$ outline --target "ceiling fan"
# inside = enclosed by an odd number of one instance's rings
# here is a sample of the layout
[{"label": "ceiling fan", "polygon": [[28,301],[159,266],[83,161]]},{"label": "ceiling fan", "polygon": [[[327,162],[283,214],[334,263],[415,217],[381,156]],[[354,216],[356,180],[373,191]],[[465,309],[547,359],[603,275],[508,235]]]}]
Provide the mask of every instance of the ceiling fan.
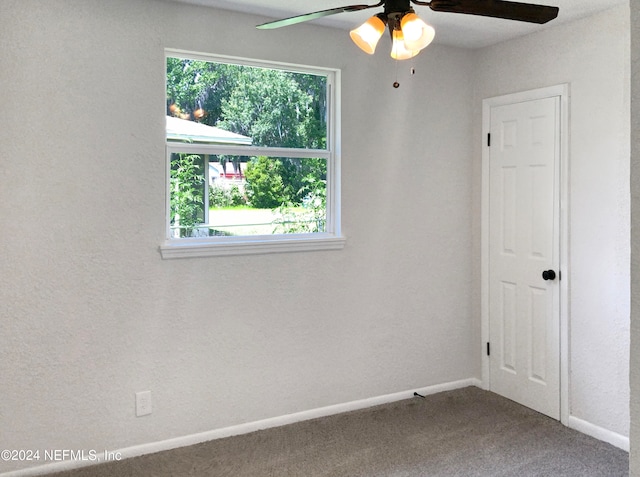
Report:
[{"label": "ceiling fan", "polygon": [[435,30],[419,18],[410,4],[426,6],[437,12],[446,12],[468,14],[543,24],[556,18],[559,11],[558,7],[498,0],[433,0],[429,1],[411,0],[383,0],[373,5],[352,5],[328,9],[287,18],[258,25],[257,29],[274,29],[345,12],[351,12],[384,6],[384,11],[371,17],[364,24],[349,33],[355,44],[368,54],[373,54],[379,40],[387,26],[392,39],[391,57],[399,60],[411,58],[416,55],[432,41],[435,35]]}]

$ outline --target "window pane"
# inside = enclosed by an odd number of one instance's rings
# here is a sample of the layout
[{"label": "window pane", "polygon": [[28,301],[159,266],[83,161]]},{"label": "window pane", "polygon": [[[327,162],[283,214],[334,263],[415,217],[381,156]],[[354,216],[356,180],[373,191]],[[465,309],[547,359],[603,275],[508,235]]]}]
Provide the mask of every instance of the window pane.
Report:
[{"label": "window pane", "polygon": [[186,153],[171,154],[170,175],[170,224],[173,237],[185,237],[192,236],[195,227],[199,224],[206,222],[206,194],[207,190],[205,177],[205,160],[202,155]]},{"label": "window pane", "polygon": [[293,72],[283,70],[171,57],[167,57],[167,112],[168,120],[167,139],[171,141],[181,141],[214,144],[231,144],[323,150],[327,148],[327,77],[323,75]]},{"label": "window pane", "polygon": [[301,233],[317,233],[326,231],[326,160],[317,158],[299,158],[231,156],[181,153],[171,154],[171,234],[172,238],[189,237],[258,235]]}]

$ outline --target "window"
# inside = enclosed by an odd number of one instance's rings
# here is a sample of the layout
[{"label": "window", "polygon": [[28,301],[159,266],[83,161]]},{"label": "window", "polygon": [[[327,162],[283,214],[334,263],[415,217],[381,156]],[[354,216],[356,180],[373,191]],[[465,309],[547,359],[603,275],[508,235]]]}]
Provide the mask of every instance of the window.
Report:
[{"label": "window", "polygon": [[166,50],[167,233],[165,242],[160,248],[163,258],[336,249],[344,247],[344,240],[340,235],[339,194],[339,155],[338,120],[339,70],[261,62]]}]

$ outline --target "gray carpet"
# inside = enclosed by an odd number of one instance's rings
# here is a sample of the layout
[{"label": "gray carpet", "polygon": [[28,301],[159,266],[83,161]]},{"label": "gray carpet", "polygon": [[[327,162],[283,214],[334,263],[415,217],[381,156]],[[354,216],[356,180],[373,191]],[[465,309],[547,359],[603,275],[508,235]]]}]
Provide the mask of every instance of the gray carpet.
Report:
[{"label": "gray carpet", "polygon": [[628,453],[565,427],[560,423],[494,394],[474,387],[436,394],[423,399],[415,398],[370,408],[204,443],[192,446],[72,471],[54,474],[58,477],[167,476],[264,477],[391,477],[444,476],[485,477],[544,476],[615,477],[628,475]]}]

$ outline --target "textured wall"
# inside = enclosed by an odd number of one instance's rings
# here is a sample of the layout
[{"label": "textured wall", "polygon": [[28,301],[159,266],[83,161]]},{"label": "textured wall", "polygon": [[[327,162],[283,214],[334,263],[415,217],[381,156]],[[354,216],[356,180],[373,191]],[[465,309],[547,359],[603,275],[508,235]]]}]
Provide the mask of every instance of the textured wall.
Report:
[{"label": "textured wall", "polygon": [[631,354],[630,370],[631,392],[631,436],[630,475],[636,477],[640,476],[640,0],[630,0],[631,14],[631,178],[632,239],[631,260]]},{"label": "textured wall", "polygon": [[[310,409],[476,376],[478,358],[471,313],[471,188],[472,52],[433,45],[414,62],[417,74],[410,79],[406,62],[399,66],[400,89],[391,88],[397,71],[384,49],[376,56],[361,55],[345,33],[307,25],[269,32],[254,30],[260,18],[151,0],[73,0],[59,1],[1,0],[0,18],[12,18],[0,28],[0,87],[3,113],[0,117],[0,207],[2,219],[0,266],[0,448],[114,449],[171,438]],[[165,230],[164,47],[342,68],[342,215],[347,244],[343,251],[162,261],[158,251]],[[134,416],[134,392],[152,391],[154,413],[142,419]],[[30,464],[0,462],[0,472]]]},{"label": "textured wall", "polygon": [[[481,50],[476,58],[476,94],[474,119],[475,137],[480,137],[482,99],[515,92],[570,82],[569,235],[570,239],[569,270],[563,272],[563,278],[569,279],[570,307],[570,412],[572,416],[628,437],[629,417],[628,355],[629,351],[629,257],[630,253],[629,142],[629,7],[624,5],[585,19]],[[475,234],[480,238],[480,140],[475,145]],[[479,239],[475,243],[477,257],[479,252]]]}]

